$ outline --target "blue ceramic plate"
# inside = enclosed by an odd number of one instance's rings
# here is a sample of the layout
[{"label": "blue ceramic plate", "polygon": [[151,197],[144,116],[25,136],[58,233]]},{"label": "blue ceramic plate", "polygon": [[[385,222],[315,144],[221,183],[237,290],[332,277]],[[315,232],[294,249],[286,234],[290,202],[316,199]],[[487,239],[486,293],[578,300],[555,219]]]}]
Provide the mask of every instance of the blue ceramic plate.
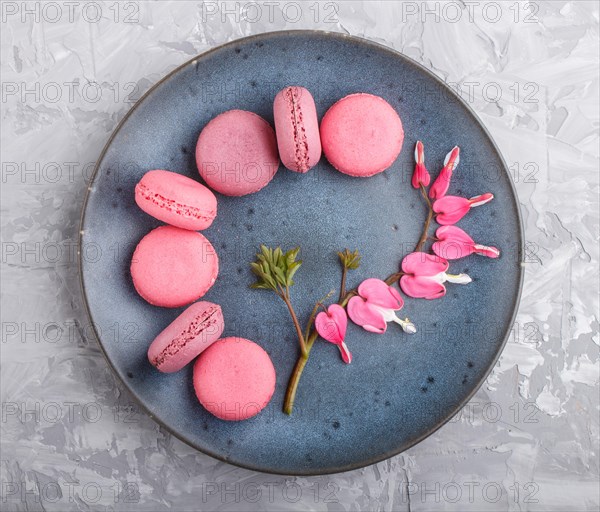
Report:
[{"label": "blue ceramic plate", "polygon": [[[164,78],[135,105],[116,130],[102,153],[84,209],[81,240],[81,273],[88,311],[109,364],[149,413],[176,436],[205,453],[239,466],[281,474],[320,474],[352,470],[391,457],[427,437],[454,415],[481,385],[498,358],[513,323],[521,288],[522,227],[513,185],[496,145],[469,107],[430,72],[397,52],[368,41],[342,35],[307,30],[264,34],[232,42],[198,56]],[[130,256],[141,238],[160,223],[141,211],[134,203],[134,185],[148,169],[168,169],[199,179],[193,155],[198,134],[211,118],[231,108],[254,111],[273,123],[272,102],[277,91],[288,85],[302,85],[313,92],[320,118],[337,99],[352,93],[367,92],[384,97],[401,115],[406,135],[402,152],[390,170],[368,179],[351,178],[336,171],[324,160],[305,176],[280,168],[272,183],[258,193],[241,198],[219,196],[218,218],[205,232],[220,256],[220,277],[204,299],[221,304],[226,322],[225,334],[252,338],[269,352],[277,372],[277,387],[270,405],[258,416],[245,422],[224,422],[210,415],[197,401],[193,391],[191,365],[177,374],[162,375],[147,363],[146,352],[150,341],[182,311],[149,306],[134,290],[129,273]],[[351,287],[368,277],[383,277],[397,271],[401,260],[418,240],[427,211],[410,183],[415,140],[425,141],[427,167],[436,175],[448,150],[459,144],[462,158],[449,193],[470,197],[490,190],[495,201],[471,212],[459,224],[480,243],[498,246],[503,254],[497,261],[474,255],[451,264],[452,273],[467,272],[475,281],[467,286],[451,285],[444,299],[432,301],[408,299],[402,313],[413,320],[420,332],[410,337],[392,323],[385,335],[371,334],[351,324],[346,339],[355,359],[351,365],[343,364],[334,345],[319,341],[314,348],[299,387],[294,415],[288,417],[281,410],[286,385],[297,355],[297,341],[285,305],[270,292],[249,289],[253,279],[249,266],[260,243],[301,248],[302,267],[293,290],[293,302],[303,322],[317,299],[339,286],[340,273],[335,252],[346,247],[362,252],[363,265],[349,276]]]}]

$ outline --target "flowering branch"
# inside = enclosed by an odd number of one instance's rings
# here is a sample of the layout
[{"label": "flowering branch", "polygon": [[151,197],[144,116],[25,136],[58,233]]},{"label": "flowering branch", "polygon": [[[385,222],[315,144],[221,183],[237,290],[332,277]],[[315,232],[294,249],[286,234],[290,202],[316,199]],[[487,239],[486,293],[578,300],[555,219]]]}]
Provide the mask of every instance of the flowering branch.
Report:
[{"label": "flowering branch", "polygon": [[[297,389],[311,350],[314,343],[319,336],[319,332],[312,328],[318,309],[331,294],[331,292],[325,298],[316,303],[310,316],[305,333],[306,345],[306,354],[301,354],[297,361],[289,380],[284,401],[283,411],[288,415],[292,413]],[[360,256],[358,251],[351,252],[346,249],[338,254],[342,267],[342,274],[345,275],[349,269],[357,269],[360,264]],[[346,307],[351,298],[359,295],[358,288],[354,288],[340,295],[339,299],[336,305],[342,308]],[[390,275],[385,279],[385,283],[389,285],[398,281],[404,272],[399,272]],[[410,324],[407,319],[399,321],[406,325]],[[343,276],[342,281],[342,289],[345,288],[345,280]],[[343,338],[341,342],[335,344],[342,345]],[[349,360],[344,362],[351,362],[351,354]],[[348,348],[344,344],[345,351]]]},{"label": "flowering branch", "polygon": [[[446,290],[444,283],[467,284],[473,280],[466,274],[449,274],[449,261],[472,254],[479,254],[492,258],[499,258],[500,252],[497,248],[478,244],[466,233],[453,224],[462,218],[472,208],[485,204],[494,198],[490,192],[469,199],[453,196],[446,196],[452,174],[459,162],[459,147],[455,147],[447,154],[443,167],[428,193],[427,188],[431,179],[424,162],[424,147],[422,141],[418,141],[415,148],[415,169],[412,179],[412,186],[419,190],[428,210],[421,235],[413,252],[404,257],[401,264],[401,271],[393,273],[383,280],[371,278],[365,280],[357,287],[346,291],[347,271],[359,268],[361,257],[358,252],[345,249],[337,254],[342,268],[338,302],[325,307],[324,302],[332,295],[333,291],[315,304],[303,333],[291,303],[289,289],[293,284],[292,277],[301,265],[301,261],[295,261],[300,248],[293,249],[284,254],[280,248],[272,249],[262,246],[256,262],[252,263],[252,269],[259,279],[252,287],[272,290],[284,301],[290,313],[299,339],[300,353],[288,383],[283,410],[287,415],[292,412],[299,383],[313,345],[319,336],[337,346],[345,363],[352,362],[352,355],[344,341],[349,317],[356,324],[368,331],[381,334],[386,332],[388,322],[395,322],[408,334],[416,333],[416,326],[407,318],[399,318],[396,313],[404,306],[404,300],[396,288],[391,285],[397,282],[405,294],[414,298],[435,299],[445,296]],[[423,252],[424,244],[430,239],[429,232],[435,213],[437,223],[443,225],[436,232],[432,249],[435,255]]]}]

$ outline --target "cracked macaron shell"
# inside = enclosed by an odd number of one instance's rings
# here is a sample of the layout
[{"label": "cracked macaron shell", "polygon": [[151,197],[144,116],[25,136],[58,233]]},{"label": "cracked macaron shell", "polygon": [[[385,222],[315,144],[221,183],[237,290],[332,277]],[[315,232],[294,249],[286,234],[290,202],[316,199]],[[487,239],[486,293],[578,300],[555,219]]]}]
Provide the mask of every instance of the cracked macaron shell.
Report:
[{"label": "cracked macaron shell", "polygon": [[194,231],[206,229],[211,225],[217,213],[217,200],[212,191],[197,181],[177,173],[164,170],[151,170],[145,174],[135,188],[135,200],[138,206],[145,212],[155,218],[173,226]]},{"label": "cracked macaron shell", "polygon": [[148,352],[148,358],[151,364],[163,373],[172,373],[180,370],[212,344],[220,338],[224,328],[224,321],[220,305],[205,301],[200,301],[191,305],[157,336],[150,346]]},{"label": "cracked macaron shell", "polygon": [[317,113],[314,100],[310,92],[305,88],[297,86],[291,86],[285,88],[276,95],[273,106],[276,135],[280,158],[285,167],[296,172],[305,173],[317,164],[320,159],[322,151]]}]

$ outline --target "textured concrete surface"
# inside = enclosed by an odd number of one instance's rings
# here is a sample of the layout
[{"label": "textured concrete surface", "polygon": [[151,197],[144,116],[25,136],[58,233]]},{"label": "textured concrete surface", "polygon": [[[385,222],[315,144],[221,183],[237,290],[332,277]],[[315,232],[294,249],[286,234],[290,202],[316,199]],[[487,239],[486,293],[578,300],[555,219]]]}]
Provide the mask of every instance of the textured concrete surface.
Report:
[{"label": "textured concrete surface", "polygon": [[[275,2],[248,2],[2,2],[2,213],[1,474],[0,510],[20,510],[198,510],[597,510],[599,506],[598,339],[598,2]],[[410,451],[380,464],[345,474],[314,478],[293,478],[258,474],[215,461],[176,440],[142,412],[112,375],[91,333],[82,305],[77,272],[76,245],[80,211],[88,177],[110,133],[140,94],[178,64],[218,44],[250,34],[292,28],[314,28],[344,32],[378,41],[405,53],[451,83],[475,109],[497,141],[512,172],[522,208],[527,240],[525,288],[513,334],[496,368],[471,403],[446,426]]]}]

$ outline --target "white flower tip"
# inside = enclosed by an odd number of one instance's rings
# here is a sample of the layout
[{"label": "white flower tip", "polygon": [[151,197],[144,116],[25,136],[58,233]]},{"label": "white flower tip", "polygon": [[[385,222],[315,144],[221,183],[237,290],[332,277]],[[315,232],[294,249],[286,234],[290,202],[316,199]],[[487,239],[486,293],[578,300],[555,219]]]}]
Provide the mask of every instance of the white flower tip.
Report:
[{"label": "white flower tip", "polygon": [[407,317],[402,325],[402,328],[406,334],[415,334],[417,331],[416,327]]},{"label": "white flower tip", "polygon": [[448,165],[449,162],[453,154],[455,155],[454,162],[453,160],[452,171],[456,168],[459,163],[460,159],[460,148],[456,145],[446,156],[444,162],[444,166]]},{"label": "white flower tip", "polygon": [[350,364],[352,361],[352,355],[350,351],[344,341],[342,341],[338,346],[339,349],[343,360],[346,364]]},{"label": "white flower tip", "polygon": [[498,257],[500,254],[500,250],[495,247],[487,247],[488,251],[492,253],[497,255]]},{"label": "white flower tip", "polygon": [[500,255],[500,250],[495,247],[476,244],[474,247],[476,250],[478,254],[486,256],[492,258],[498,258]]},{"label": "white flower tip", "polygon": [[415,150],[414,155],[416,163],[421,164],[424,162],[424,151],[423,144],[421,141],[417,141],[417,142],[415,146]]},{"label": "white flower tip", "polygon": [[470,207],[476,207],[487,203],[494,199],[494,198],[493,194],[489,193],[487,193],[482,195],[473,197],[468,200],[471,202]]},{"label": "white flower tip", "polygon": [[446,274],[446,278],[448,282],[456,284],[467,284],[472,282],[472,281],[471,277],[467,274],[460,274],[456,275],[450,274]]}]

